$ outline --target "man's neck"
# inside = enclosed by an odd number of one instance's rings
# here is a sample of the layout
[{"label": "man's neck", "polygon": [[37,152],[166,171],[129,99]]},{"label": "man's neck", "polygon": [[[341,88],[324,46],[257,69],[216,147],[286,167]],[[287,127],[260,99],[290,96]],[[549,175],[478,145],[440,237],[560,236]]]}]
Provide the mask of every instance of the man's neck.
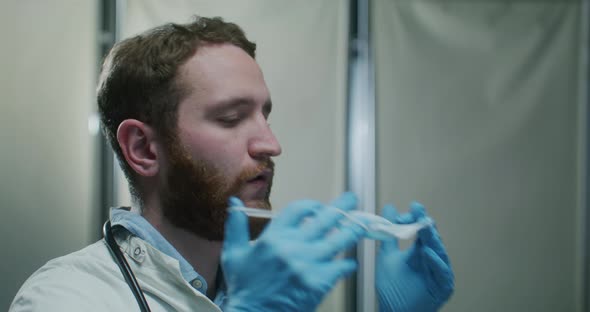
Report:
[{"label": "man's neck", "polygon": [[144,209],[143,217],[158,230],[161,234],[187,261],[207,282],[207,295],[210,299],[215,297],[217,288],[217,276],[220,260],[222,242],[218,241],[210,241],[200,237],[193,233],[175,226],[165,219],[159,212],[154,209]]}]

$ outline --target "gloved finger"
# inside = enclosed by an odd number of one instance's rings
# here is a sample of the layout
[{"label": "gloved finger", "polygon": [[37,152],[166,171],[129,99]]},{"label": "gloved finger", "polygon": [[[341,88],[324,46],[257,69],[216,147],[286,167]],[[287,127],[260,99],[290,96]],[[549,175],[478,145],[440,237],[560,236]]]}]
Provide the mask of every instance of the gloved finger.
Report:
[{"label": "gloved finger", "polygon": [[425,215],[425,210],[422,204],[421,204],[417,202],[412,202],[410,205],[410,212],[408,213],[402,214],[396,217],[395,222],[395,223],[404,224],[414,223]]},{"label": "gloved finger", "polygon": [[[398,214],[396,209],[393,205],[389,204],[388,204],[383,207],[383,208],[381,212],[381,215],[388,220],[392,222],[397,218]],[[382,252],[387,252],[390,250],[398,250],[399,248],[398,242],[397,238],[393,238],[391,239],[386,241],[382,241],[380,249],[381,247]]]},{"label": "gloved finger", "polygon": [[332,230],[334,230],[336,226],[339,222],[344,216],[341,210],[338,208],[328,206],[324,206],[323,208],[318,211],[316,216],[306,221],[301,227],[301,233],[305,239],[314,239],[322,237]]},{"label": "gloved finger", "polygon": [[355,271],[358,267],[357,262],[353,259],[336,259],[326,263],[318,268],[318,269],[314,275],[319,278],[326,282],[331,288],[335,285],[337,281],[349,275]]},{"label": "gloved finger", "polygon": [[225,230],[224,244],[223,249],[228,250],[247,245],[250,239],[249,229],[248,224],[248,219],[246,215],[242,212],[235,209],[230,206],[228,210],[228,217],[225,224]]},{"label": "gloved finger", "polygon": [[426,216],[426,212],[424,206],[420,203],[415,201],[410,204],[410,212],[416,221]]},{"label": "gloved finger", "polygon": [[[443,243],[439,234],[433,221],[433,224],[422,229],[418,233],[418,240],[422,245],[431,249],[438,254],[439,257],[448,265],[450,265],[449,258]],[[430,219],[426,214],[424,218]]]},{"label": "gloved finger", "polygon": [[303,232],[307,234],[306,238],[313,238],[322,237],[336,226],[343,217],[342,211],[348,211],[353,210],[356,206],[358,201],[356,195],[351,192],[345,192],[330,202],[329,206],[323,208],[319,210],[316,217],[302,227]]},{"label": "gloved finger", "polygon": [[434,250],[427,247],[423,249],[424,254],[423,261],[425,266],[431,274],[432,282],[434,282],[436,288],[428,287],[436,294],[439,300],[446,301],[452,293],[454,289],[454,275],[450,266],[445,263]]},{"label": "gloved finger", "polygon": [[349,211],[355,209],[357,205],[358,201],[357,197],[354,193],[350,192],[345,192],[330,202],[330,206],[332,206],[340,209],[345,211]]},{"label": "gloved finger", "polygon": [[230,207],[244,207],[245,205],[242,200],[241,201],[238,197],[232,196],[231,196],[228,201]]},{"label": "gloved finger", "polygon": [[320,202],[311,200],[300,200],[292,203],[280,211],[269,225],[269,228],[276,228],[291,227],[299,225],[303,220],[306,217],[316,214],[319,209],[323,206]]},{"label": "gloved finger", "polygon": [[346,212],[355,209],[358,201],[356,195],[351,192],[345,192],[335,199],[326,207],[324,207],[318,212],[316,217],[302,227],[303,232],[307,234],[306,238],[315,238],[323,236],[335,227],[344,216],[342,211]]},{"label": "gloved finger", "polygon": [[338,254],[354,246],[360,240],[364,237],[366,230],[357,224],[351,224],[340,227],[334,232],[328,235],[325,239],[314,245],[313,253],[316,254],[319,259],[332,259]]}]

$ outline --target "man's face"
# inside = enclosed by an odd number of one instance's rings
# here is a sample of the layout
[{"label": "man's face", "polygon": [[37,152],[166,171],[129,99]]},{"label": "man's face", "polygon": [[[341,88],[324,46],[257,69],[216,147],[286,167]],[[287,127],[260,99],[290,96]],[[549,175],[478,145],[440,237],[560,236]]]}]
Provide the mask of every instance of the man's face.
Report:
[{"label": "man's face", "polygon": [[274,169],[271,157],[281,154],[281,148],[269,127],[267,119],[271,109],[270,96],[259,67],[249,55],[238,47],[226,44],[204,46],[179,69],[180,85],[188,91],[179,104],[176,137],[165,146],[167,159],[161,189],[162,208],[165,216],[175,225],[193,232],[202,237],[213,240],[223,240],[223,226],[225,221],[228,197],[233,195],[242,199],[247,206],[270,209],[269,197]]}]

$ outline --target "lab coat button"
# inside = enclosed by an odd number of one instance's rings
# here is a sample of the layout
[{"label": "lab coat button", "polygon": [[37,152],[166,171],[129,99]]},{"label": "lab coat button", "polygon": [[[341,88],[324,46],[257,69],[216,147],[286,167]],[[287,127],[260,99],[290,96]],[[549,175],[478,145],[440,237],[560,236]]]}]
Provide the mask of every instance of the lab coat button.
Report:
[{"label": "lab coat button", "polygon": [[141,253],[141,249],[140,247],[136,247],[134,251],[134,254],[136,257],[140,255]]}]

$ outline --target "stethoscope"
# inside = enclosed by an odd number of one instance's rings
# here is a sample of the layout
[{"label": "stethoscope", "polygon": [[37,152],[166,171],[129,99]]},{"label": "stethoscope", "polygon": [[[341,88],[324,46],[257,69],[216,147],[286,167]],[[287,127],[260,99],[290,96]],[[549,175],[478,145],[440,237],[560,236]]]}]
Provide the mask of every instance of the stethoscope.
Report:
[{"label": "stethoscope", "polygon": [[128,263],[122,253],[118,245],[113,236],[110,220],[105,222],[103,229],[103,234],[109,250],[115,261],[119,267],[127,283],[134,295],[142,312],[147,312],[151,311],[142,291]]}]

